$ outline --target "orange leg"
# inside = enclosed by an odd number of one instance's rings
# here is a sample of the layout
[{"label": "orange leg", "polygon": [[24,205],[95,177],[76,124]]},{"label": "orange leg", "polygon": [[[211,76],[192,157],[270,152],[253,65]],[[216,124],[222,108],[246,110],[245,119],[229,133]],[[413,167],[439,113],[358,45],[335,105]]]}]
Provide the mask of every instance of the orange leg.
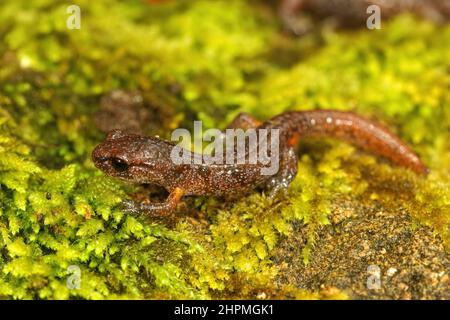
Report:
[{"label": "orange leg", "polygon": [[166,215],[171,214],[175,210],[177,206],[181,201],[182,196],[184,195],[184,191],[180,188],[175,188],[169,195],[166,201],[161,203],[151,203],[147,204],[139,203],[132,201],[126,201],[123,203],[125,211],[133,213],[144,213],[148,215]]}]

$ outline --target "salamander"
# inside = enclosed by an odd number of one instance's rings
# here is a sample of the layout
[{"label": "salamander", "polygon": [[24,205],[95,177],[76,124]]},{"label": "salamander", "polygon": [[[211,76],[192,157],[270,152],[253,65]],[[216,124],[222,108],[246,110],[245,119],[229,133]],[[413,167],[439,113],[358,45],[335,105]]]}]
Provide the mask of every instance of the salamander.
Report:
[{"label": "salamander", "polygon": [[125,203],[125,210],[133,212],[141,212],[151,214],[167,214],[173,212],[181,201],[183,196],[202,195],[229,196],[242,196],[258,187],[268,190],[270,194],[276,194],[281,191],[285,192],[297,173],[297,154],[295,150],[298,140],[310,137],[329,137],[344,140],[362,149],[383,157],[398,165],[408,168],[420,175],[426,174],[429,170],[407,144],[386,128],[381,125],[353,113],[333,110],[313,110],[309,111],[288,111],[262,123],[247,113],[240,113],[227,128],[235,129],[240,128],[244,130],[253,129],[257,132],[277,130],[278,135],[279,169],[271,175],[263,174],[261,169],[264,165],[261,161],[249,162],[249,153],[261,147],[259,140],[253,145],[249,142],[244,153],[244,161],[237,155],[232,163],[215,163],[211,160],[212,155],[202,155],[185,149],[181,150],[194,160],[201,157],[204,161],[188,163],[177,163],[173,161],[173,153],[176,143],[156,137],[125,133],[120,130],[114,130],[109,133],[106,139],[93,150],[92,159],[96,167],[108,175],[133,183],[152,184],[165,188],[169,193],[167,201],[159,203],[140,203],[129,201]]}]

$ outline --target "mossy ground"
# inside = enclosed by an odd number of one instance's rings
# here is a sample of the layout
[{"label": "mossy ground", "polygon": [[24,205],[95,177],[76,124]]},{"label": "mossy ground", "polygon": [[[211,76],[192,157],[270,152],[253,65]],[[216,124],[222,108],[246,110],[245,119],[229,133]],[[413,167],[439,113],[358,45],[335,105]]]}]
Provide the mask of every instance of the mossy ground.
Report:
[{"label": "mossy ground", "polygon": [[[340,273],[338,278],[328,277],[324,265],[341,271],[339,263],[327,263],[321,256],[339,262],[341,243],[363,244],[379,238],[370,235],[407,220],[401,230],[422,241],[436,244],[417,259],[400,266],[417,273],[430,260],[445,271],[439,277],[435,295],[432,287],[409,297],[448,297],[448,253],[450,249],[450,28],[402,15],[383,25],[383,30],[333,31],[324,29],[300,39],[282,34],[276,15],[257,2],[238,1],[173,1],[153,6],[141,1],[80,1],[82,24],[81,30],[66,29],[66,2],[53,0],[12,1],[0,5],[0,286],[0,298],[83,298],[87,299],[116,298],[329,298],[362,297],[367,265],[379,263],[382,268],[393,265],[374,253],[354,258],[354,270]],[[109,178],[94,168],[89,156],[92,148],[103,139],[93,120],[102,96],[114,89],[148,91],[171,116],[161,129],[164,133],[179,126],[190,126],[193,119],[203,119],[205,127],[222,127],[239,112],[246,111],[264,119],[286,110],[329,108],[354,111],[386,123],[416,149],[432,173],[425,179],[404,169],[395,168],[344,143],[331,140],[305,141],[300,148],[299,173],[286,198],[271,200],[258,192],[238,201],[225,203],[213,198],[189,199],[176,218],[160,219],[128,215],[120,211],[120,202],[134,193],[137,189]],[[70,264],[81,267],[81,289],[69,289],[66,284]],[[396,247],[409,246],[401,237],[385,248],[391,258]],[[381,226],[376,212],[386,213],[386,225]],[[332,236],[341,231],[354,236],[347,239]],[[405,297],[395,292],[383,289],[387,297]],[[416,278],[404,277],[404,281],[421,282]]]}]

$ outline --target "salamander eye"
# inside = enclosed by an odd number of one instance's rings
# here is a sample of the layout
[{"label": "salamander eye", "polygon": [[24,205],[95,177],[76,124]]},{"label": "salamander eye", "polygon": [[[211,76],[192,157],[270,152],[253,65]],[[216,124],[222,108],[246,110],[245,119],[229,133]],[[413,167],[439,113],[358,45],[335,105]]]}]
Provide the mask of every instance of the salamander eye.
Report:
[{"label": "salamander eye", "polygon": [[128,170],[129,166],[125,161],[119,158],[112,158],[111,161],[112,167],[118,172],[124,172]]}]

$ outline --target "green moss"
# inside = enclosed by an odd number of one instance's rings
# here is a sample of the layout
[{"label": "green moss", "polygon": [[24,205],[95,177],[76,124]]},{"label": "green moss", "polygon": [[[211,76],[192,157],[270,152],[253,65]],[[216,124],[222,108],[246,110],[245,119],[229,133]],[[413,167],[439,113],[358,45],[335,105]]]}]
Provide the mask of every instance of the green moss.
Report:
[{"label": "green moss", "polygon": [[[405,16],[397,17],[381,31],[330,32],[293,40],[279,33],[277,18],[259,6],[243,1],[169,1],[163,5],[151,6],[142,2],[79,1],[82,17],[82,30],[69,30],[65,28],[66,5],[65,1],[35,0],[3,3],[0,19],[0,108],[0,298],[224,298],[253,298],[257,297],[326,299],[347,297],[337,289],[327,289],[317,292],[277,284],[281,266],[271,259],[281,237],[291,237],[293,224],[301,225],[305,233],[304,245],[298,248],[307,264],[313,256],[317,231],[327,225],[339,199],[350,198],[351,202],[407,211],[419,225],[429,225],[450,251],[450,166],[450,121],[449,94],[450,28],[437,26]],[[256,192],[235,202],[224,203],[215,199],[198,198],[190,205],[198,211],[198,218],[180,216],[171,221],[127,215],[120,210],[120,205],[135,189],[105,176],[93,167],[90,157],[92,147],[103,138],[91,122],[102,95],[115,88],[136,89],[153,94],[168,102],[164,107],[173,108],[174,120],[166,130],[182,125],[189,126],[192,119],[203,119],[205,127],[222,126],[240,111],[250,112],[264,119],[288,109],[330,108],[355,111],[384,121],[413,146],[432,170],[429,178],[420,178],[402,168],[395,168],[340,142],[331,140],[305,141],[300,150],[299,173],[286,196],[273,199]],[[81,289],[68,289],[69,265],[77,265],[81,271]]]}]

